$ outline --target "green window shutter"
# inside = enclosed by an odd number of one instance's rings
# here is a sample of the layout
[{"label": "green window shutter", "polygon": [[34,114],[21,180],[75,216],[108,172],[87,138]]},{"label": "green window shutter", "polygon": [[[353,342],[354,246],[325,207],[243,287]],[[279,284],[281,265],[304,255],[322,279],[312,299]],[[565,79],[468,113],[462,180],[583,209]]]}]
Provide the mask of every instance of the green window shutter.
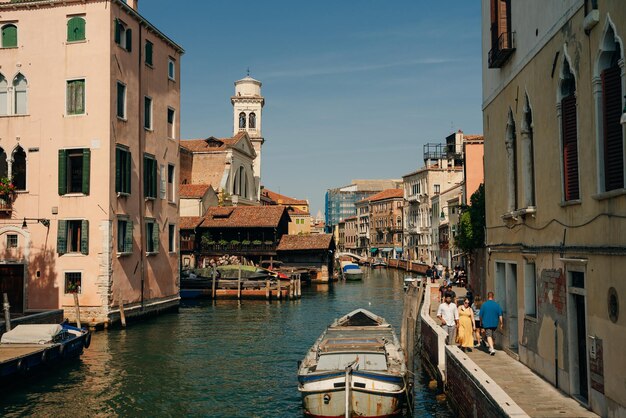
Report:
[{"label": "green window shutter", "polygon": [[58,192],[61,196],[67,194],[67,150],[59,149],[58,164]]},{"label": "green window shutter", "polygon": [[131,167],[132,161],[131,154],[128,150],[125,154],[126,154],[125,165],[124,169],[125,171],[125,177],[124,175],[125,183],[125,190],[129,195],[131,192],[131,173],[132,169]]},{"label": "green window shutter", "polygon": [[6,48],[13,47],[17,47],[17,27],[14,25],[8,24],[10,25],[5,25],[2,29],[2,47]]},{"label": "green window shutter", "polygon": [[153,65],[153,45],[150,41],[146,41],[145,48],[145,60],[146,64]]},{"label": "green window shutter", "polygon": [[76,30],[75,34],[76,40],[85,40],[86,38],[86,23],[85,19],[81,18],[74,18],[77,19]]},{"label": "green window shutter", "polygon": [[157,253],[159,252],[160,232],[158,222],[157,224],[156,219],[153,224],[152,235],[153,248],[153,252]]},{"label": "green window shutter", "polygon": [[67,25],[67,41],[71,42],[83,40],[85,39],[85,20],[80,17],[75,17],[68,20]]},{"label": "green window shutter", "polygon": [[87,220],[82,220],[81,227],[81,231],[80,250],[82,254],[87,255],[89,254],[89,221]]},{"label": "green window shutter", "polygon": [[64,255],[67,251],[67,221],[63,220],[58,220],[57,243],[57,251],[59,255]]},{"label": "green window shutter", "polygon": [[158,169],[156,160],[152,160],[152,165],[153,163],[152,170],[152,197],[156,198],[157,196],[157,185],[158,177],[157,179],[158,173],[157,171]]},{"label": "green window shutter", "polygon": [[89,196],[90,182],[90,149],[83,149],[83,173],[82,193]]},{"label": "green window shutter", "polygon": [[126,32],[126,44],[125,46],[127,51],[130,52],[132,51],[132,31],[131,29],[127,29]]},{"label": "green window shutter", "polygon": [[132,252],[133,246],[133,223],[131,220],[127,220],[126,223],[126,233],[124,245],[124,251],[128,253]]},{"label": "green window shutter", "polygon": [[115,24],[114,22],[115,28],[115,43],[119,45],[120,43],[121,45],[121,32],[123,29],[123,28],[119,20],[117,19],[115,19]]},{"label": "green window shutter", "polygon": [[149,168],[148,170],[149,159],[145,156],[144,155],[143,175],[143,181],[144,197],[148,197],[149,196],[149,192],[148,185],[149,185],[148,176]]},{"label": "green window shutter", "polygon": [[115,189],[116,193],[120,193],[122,190],[122,184],[121,186],[122,178],[122,168],[121,166],[122,162],[122,158],[121,156],[123,151],[121,149],[117,148],[116,147],[115,154],[115,171],[116,175],[115,180]]}]

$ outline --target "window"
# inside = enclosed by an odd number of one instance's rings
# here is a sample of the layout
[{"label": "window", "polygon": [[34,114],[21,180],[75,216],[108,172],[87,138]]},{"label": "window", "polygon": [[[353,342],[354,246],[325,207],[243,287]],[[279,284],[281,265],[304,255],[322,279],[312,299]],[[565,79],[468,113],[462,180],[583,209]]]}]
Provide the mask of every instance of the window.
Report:
[{"label": "window", "polygon": [[85,79],[78,79],[76,80],[71,80],[67,81],[66,92],[66,115],[74,115],[85,114]]},{"label": "window", "polygon": [[516,145],[516,125],[513,116],[513,111],[509,108],[508,119],[506,127],[506,132],[505,145],[507,156],[507,184],[508,188],[507,199],[507,208],[509,213],[515,211],[517,204],[517,173],[516,166],[517,162]]},{"label": "window", "polygon": [[117,82],[117,117],[122,119],[126,119],[126,87],[122,82]]},{"label": "window", "polygon": [[89,243],[88,238],[89,222],[86,220],[58,220],[57,252],[61,255],[68,253],[80,253],[86,255],[89,253]]},{"label": "window", "polygon": [[12,24],[7,24],[2,27],[2,35],[1,33],[2,48],[13,48],[17,47],[17,29],[16,25]]},{"label": "window", "polygon": [[116,148],[116,193],[128,195],[131,193],[131,180],[132,160],[130,151],[126,147],[118,146]]},{"label": "window", "polygon": [[440,192],[440,185],[438,184],[434,184],[434,192],[435,194],[439,194]]},{"label": "window", "polygon": [[254,129],[256,129],[256,116],[254,112],[253,112],[249,114],[249,128]]},{"label": "window", "polygon": [[511,31],[511,9],[510,4],[511,0],[491,0],[491,24],[490,28],[491,34],[491,50],[489,51],[488,60],[489,68],[499,68],[503,65],[514,50],[513,34]]},{"label": "window", "polygon": [[536,280],[536,276],[535,263],[529,262],[525,264],[525,291],[524,296],[525,310],[525,314],[528,316],[536,317],[537,313]]},{"label": "window", "polygon": [[145,53],[145,64],[149,66],[153,66],[153,43],[149,41],[146,41],[144,55]]},{"label": "window", "polygon": [[575,78],[570,69],[569,62],[564,59],[561,78],[560,95],[562,98],[560,103],[561,107],[561,130],[562,152],[564,201],[576,200],[580,198],[579,189],[577,131],[577,104],[575,92],[576,88]]},{"label": "window", "polygon": [[170,252],[174,252],[176,251],[175,242],[175,225],[173,224],[169,224],[168,227],[168,251]]},{"label": "window", "polygon": [[152,130],[152,100],[150,97],[146,96],[144,98],[144,128],[148,130]]},{"label": "window", "polygon": [[17,248],[18,246],[18,238],[17,234],[7,234],[7,248]]},{"label": "window", "polygon": [[241,112],[239,115],[239,128],[241,129],[245,129],[246,125],[246,116],[244,112]]},{"label": "window", "polygon": [[167,197],[169,202],[175,202],[175,166],[170,164],[168,164],[167,183]]},{"label": "window", "polygon": [[23,115],[27,114],[27,88],[28,84],[26,78],[21,74],[17,74],[13,81],[14,97],[14,105],[13,109],[15,115]]},{"label": "window", "polygon": [[85,27],[86,23],[84,18],[76,16],[68,19],[67,24],[67,42],[71,42],[82,41],[86,39],[85,32]]},{"label": "window", "polygon": [[0,73],[0,115],[8,115],[10,107],[9,104],[9,94],[8,83],[5,77]]},{"label": "window", "polygon": [[21,191],[26,190],[26,154],[24,150],[21,146],[17,146],[13,153],[11,172],[12,180],[16,190]]},{"label": "window", "polygon": [[161,164],[159,168],[160,190],[160,198],[162,199],[166,199],[167,195],[167,180],[165,168],[165,165]]},{"label": "window", "polygon": [[122,48],[130,52],[132,51],[132,30],[122,21],[116,18],[115,25],[115,42]]},{"label": "window", "polygon": [[144,158],[144,197],[149,198],[155,199],[157,196],[157,163],[154,157],[145,153]]},{"label": "window", "polygon": [[7,155],[4,149],[0,148],[0,177],[8,178],[9,177],[8,172],[8,168]]},{"label": "window", "polygon": [[133,243],[133,222],[125,217],[118,218],[117,233],[117,252],[121,254],[122,253],[132,253]]},{"label": "window", "polygon": [[525,100],[521,128],[521,157],[524,162],[522,165],[523,195],[523,207],[527,208],[530,207],[535,206],[534,179],[533,135],[532,122],[532,111],[528,95],[525,95]]},{"label": "window", "polygon": [[66,294],[81,293],[82,281],[82,272],[65,272],[65,288],[64,293]]},{"label": "window", "polygon": [[176,78],[176,64],[174,59],[170,57],[168,59],[168,78],[171,80],[175,80]]},{"label": "window", "polygon": [[174,139],[176,138],[175,133],[175,110],[173,109],[168,107],[167,112],[167,128],[168,138]]},{"label": "window", "polygon": [[158,253],[159,247],[159,232],[158,225],[154,219],[150,219],[146,218],[145,224],[146,232],[145,236],[146,240],[145,244],[146,246],[146,253],[152,254],[153,253]]},{"label": "window", "polygon": [[90,149],[63,149],[59,150],[58,171],[59,195],[64,195],[70,193],[81,193],[87,195],[89,194],[90,174]]}]

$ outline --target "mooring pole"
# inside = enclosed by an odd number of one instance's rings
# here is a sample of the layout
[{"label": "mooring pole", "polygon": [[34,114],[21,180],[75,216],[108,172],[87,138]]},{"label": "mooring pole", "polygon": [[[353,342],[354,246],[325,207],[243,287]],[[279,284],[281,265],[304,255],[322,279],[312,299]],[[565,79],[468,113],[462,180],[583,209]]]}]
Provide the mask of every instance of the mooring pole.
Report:
[{"label": "mooring pole", "polygon": [[5,322],[5,329],[7,332],[11,330],[10,311],[10,307],[8,299],[7,293],[3,293],[3,306]]},{"label": "mooring pole", "polygon": [[80,314],[80,310],[78,297],[78,293],[73,293],[74,301],[76,312],[76,322],[77,328],[81,328]]},{"label": "mooring pole", "polygon": [[215,300],[216,296],[216,268],[214,267],[212,271],[212,299]]},{"label": "mooring pole", "polygon": [[241,265],[240,263],[238,270],[237,289],[237,297],[239,301],[241,298],[241,276],[242,272],[241,269]]}]

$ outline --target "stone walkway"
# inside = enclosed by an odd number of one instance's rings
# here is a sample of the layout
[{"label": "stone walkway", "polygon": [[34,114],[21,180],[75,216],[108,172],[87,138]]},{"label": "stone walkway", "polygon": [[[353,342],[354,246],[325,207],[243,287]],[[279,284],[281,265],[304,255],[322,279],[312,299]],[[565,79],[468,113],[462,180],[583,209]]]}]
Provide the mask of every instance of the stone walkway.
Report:
[{"label": "stone walkway", "polygon": [[[574,399],[564,394],[520,362],[512,358],[503,351],[498,350],[495,356],[490,356],[484,347],[465,354],[509,395],[511,399],[531,417],[561,417],[576,418],[597,417],[599,416],[583,407]],[[431,290],[431,299],[430,314],[439,324],[436,314],[439,303],[438,286]],[[466,294],[464,288],[453,288],[458,296]]]}]

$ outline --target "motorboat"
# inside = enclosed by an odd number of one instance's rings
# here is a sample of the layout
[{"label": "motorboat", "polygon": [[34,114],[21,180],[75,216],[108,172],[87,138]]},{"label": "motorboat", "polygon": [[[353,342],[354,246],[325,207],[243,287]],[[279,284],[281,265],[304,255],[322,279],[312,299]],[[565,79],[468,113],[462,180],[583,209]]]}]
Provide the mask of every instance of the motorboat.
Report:
[{"label": "motorboat", "polygon": [[373,268],[384,268],[388,266],[387,262],[383,259],[381,258],[377,258],[372,261],[371,266]]},{"label": "motorboat", "polygon": [[408,290],[409,286],[414,285],[418,287],[421,285],[422,279],[418,277],[406,276],[404,279],[404,285],[403,283],[404,290]]},{"label": "motorboat", "polygon": [[364,309],[357,309],[334,321],[315,342],[299,365],[298,373],[299,391],[302,397],[304,412],[309,417],[387,417],[400,415],[406,402],[408,377],[404,354],[392,327],[384,318]]},{"label": "motorboat", "polygon": [[353,281],[362,280],[363,276],[363,272],[360,267],[356,263],[350,262],[342,262],[341,265],[343,278],[348,281]]}]

